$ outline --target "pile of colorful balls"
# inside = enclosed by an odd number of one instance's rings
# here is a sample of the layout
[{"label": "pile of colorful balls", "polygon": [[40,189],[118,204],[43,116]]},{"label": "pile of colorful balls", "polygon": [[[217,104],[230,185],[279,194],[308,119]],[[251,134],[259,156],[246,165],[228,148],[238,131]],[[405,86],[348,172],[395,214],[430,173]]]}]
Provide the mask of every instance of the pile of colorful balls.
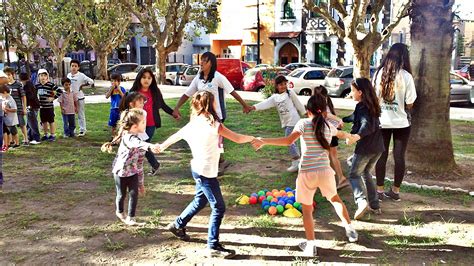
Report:
[{"label": "pile of colorful balls", "polygon": [[295,190],[288,187],[284,190],[280,190],[274,189],[270,191],[266,189],[261,190],[256,193],[252,193],[250,197],[243,195],[238,198],[236,202],[243,205],[249,204],[252,205],[261,204],[261,208],[267,213],[271,215],[283,215],[287,217],[301,217],[302,205],[298,202],[295,201]]}]

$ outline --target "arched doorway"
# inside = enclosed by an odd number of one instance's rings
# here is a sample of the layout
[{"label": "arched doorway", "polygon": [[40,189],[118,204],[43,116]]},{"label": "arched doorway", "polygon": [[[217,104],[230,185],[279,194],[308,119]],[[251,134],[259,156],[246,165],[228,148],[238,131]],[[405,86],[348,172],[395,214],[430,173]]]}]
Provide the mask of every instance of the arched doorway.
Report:
[{"label": "arched doorway", "polygon": [[294,63],[298,62],[298,51],[296,47],[291,43],[288,42],[280,48],[279,53],[279,59],[280,65],[285,65],[290,63]]}]

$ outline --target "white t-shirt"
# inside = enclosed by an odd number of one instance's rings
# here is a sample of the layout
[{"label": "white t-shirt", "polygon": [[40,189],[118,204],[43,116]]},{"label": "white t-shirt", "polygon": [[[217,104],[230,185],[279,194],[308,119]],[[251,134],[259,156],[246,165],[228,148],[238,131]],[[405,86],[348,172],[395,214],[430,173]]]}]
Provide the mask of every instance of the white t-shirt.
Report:
[{"label": "white t-shirt", "polygon": [[225,101],[223,106],[220,105],[218,88],[223,88],[224,92],[230,94],[235,90],[232,85],[227,79],[227,78],[220,73],[216,71],[213,79],[210,83],[200,79],[199,74],[194,78],[189,87],[184,94],[189,97],[192,97],[196,92],[201,91],[207,91],[211,92],[214,96],[216,103],[216,112],[220,119],[224,118],[223,117],[222,109],[225,109]]},{"label": "white t-shirt", "polygon": [[81,72],[77,72],[76,74],[68,73],[67,78],[69,78],[71,81],[71,91],[79,93],[78,94],[78,99],[84,99],[84,94],[82,90],[79,90],[81,85],[86,84],[92,85],[95,82],[90,78],[86,76],[86,75]]},{"label": "white t-shirt", "polygon": [[[4,122],[6,126],[15,126],[19,124],[17,112],[5,112],[5,114],[3,122]],[[14,99],[10,94],[7,98],[4,98],[2,104],[9,108],[10,109],[17,109],[17,107],[16,103]]]},{"label": "white t-shirt", "polygon": [[267,99],[255,105],[257,111],[268,109],[274,107],[276,107],[278,111],[282,127],[294,127],[300,119],[299,112],[302,116],[305,112],[305,109],[302,103],[298,99],[296,93],[292,90],[288,90],[289,93],[276,93]]},{"label": "white t-shirt", "polygon": [[[169,138],[170,145],[182,139],[186,141],[190,147],[193,158],[191,161],[191,165],[192,171],[198,173],[198,174],[208,178],[216,178],[218,173],[218,167],[220,155],[219,142],[219,136],[218,132],[220,123],[215,121],[214,126],[211,126],[209,121],[203,116],[194,116],[183,128]],[[161,147],[162,151],[168,147]]]},{"label": "white t-shirt", "polygon": [[377,95],[380,99],[381,111],[380,123],[382,128],[405,128],[411,126],[405,109],[405,105],[414,103],[417,97],[413,78],[411,74],[405,70],[401,69],[397,75],[396,75],[394,83],[395,98],[393,102],[391,103],[385,101],[380,97],[381,91],[381,83],[383,71],[383,67],[378,73],[376,77],[374,86],[376,90]]}]

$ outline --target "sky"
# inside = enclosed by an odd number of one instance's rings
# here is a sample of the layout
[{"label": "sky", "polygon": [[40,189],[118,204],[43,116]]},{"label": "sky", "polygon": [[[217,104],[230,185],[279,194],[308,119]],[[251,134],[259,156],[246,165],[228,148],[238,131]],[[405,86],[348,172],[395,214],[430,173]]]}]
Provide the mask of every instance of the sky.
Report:
[{"label": "sky", "polygon": [[459,13],[461,19],[471,20],[474,20],[474,0],[455,0],[455,3],[453,9],[454,9],[458,6],[457,10],[461,11]]}]

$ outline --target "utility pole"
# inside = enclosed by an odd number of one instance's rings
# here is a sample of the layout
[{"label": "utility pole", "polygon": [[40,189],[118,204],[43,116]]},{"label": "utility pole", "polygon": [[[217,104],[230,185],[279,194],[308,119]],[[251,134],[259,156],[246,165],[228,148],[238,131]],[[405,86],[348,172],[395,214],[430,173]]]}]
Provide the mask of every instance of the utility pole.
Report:
[{"label": "utility pole", "polygon": [[7,65],[10,66],[9,46],[7,27],[7,23],[6,18],[7,18],[6,7],[6,1],[4,0],[2,1],[3,7],[3,21],[4,27],[5,41],[5,45],[7,60]]},{"label": "utility pole", "polygon": [[257,0],[257,65],[261,63],[260,60],[260,24],[259,7],[259,0]]}]

